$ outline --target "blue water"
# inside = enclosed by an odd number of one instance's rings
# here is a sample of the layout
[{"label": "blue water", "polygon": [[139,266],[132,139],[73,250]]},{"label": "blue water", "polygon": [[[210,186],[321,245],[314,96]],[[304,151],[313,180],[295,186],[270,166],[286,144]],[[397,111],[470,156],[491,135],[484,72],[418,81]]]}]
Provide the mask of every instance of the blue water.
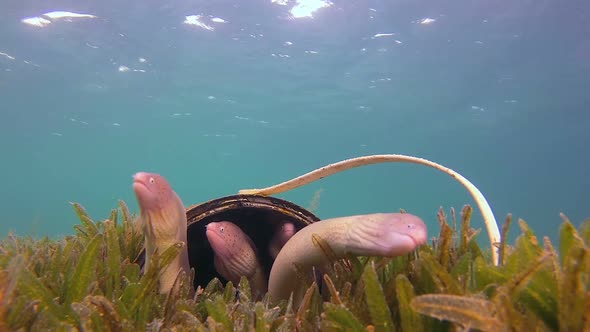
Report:
[{"label": "blue water", "polygon": [[[590,114],[587,109],[590,101],[590,4],[586,1],[338,1],[313,13],[313,18],[288,18],[295,1],[284,6],[268,1],[44,1],[2,1],[0,10],[0,74],[0,200],[1,214],[0,237],[13,231],[20,235],[59,236],[73,233],[72,226],[78,222],[68,201],[81,202],[95,219],[105,219],[121,198],[138,211],[131,187],[131,175],[140,170],[156,172],[166,176],[187,206],[234,193],[241,189],[272,185],[332,162],[367,154],[400,153],[423,157],[455,169],[476,184],[487,197],[500,223],[508,212],[527,221],[539,235],[557,237],[561,211],[577,224],[590,216]],[[316,190],[323,189],[317,213],[321,218],[403,209],[421,216],[429,225],[431,237],[437,234],[436,212],[440,206],[458,209],[473,202],[465,189],[448,176],[418,165],[386,164],[350,170],[280,196],[307,208]],[[96,18],[55,19],[45,27],[30,26],[20,20],[53,11],[93,14]],[[182,23],[188,15],[199,15],[213,30]],[[479,213],[475,213],[474,225],[484,227]],[[212,17],[222,18],[225,22],[210,21]]]}]

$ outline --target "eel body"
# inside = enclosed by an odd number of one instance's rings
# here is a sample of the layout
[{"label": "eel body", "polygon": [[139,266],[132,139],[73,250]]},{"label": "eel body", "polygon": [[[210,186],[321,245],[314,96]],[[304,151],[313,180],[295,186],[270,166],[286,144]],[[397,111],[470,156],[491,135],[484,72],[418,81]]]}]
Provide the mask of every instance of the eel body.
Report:
[{"label": "eel body", "polygon": [[174,192],[166,179],[159,174],[140,172],[134,175],[133,187],[140,209],[139,221],[145,238],[145,263],[144,268],[146,272],[151,263],[151,258],[156,250],[161,253],[174,244],[182,242],[183,246],[178,256],[161,272],[159,282],[159,293],[169,293],[179,273],[184,270],[188,275],[190,270],[187,246],[187,221],[185,208],[179,196]]},{"label": "eel body", "polygon": [[254,298],[257,299],[263,296],[267,290],[267,281],[261,265],[258,258],[258,253],[256,248],[249,236],[242,231],[235,223],[224,221],[207,223],[206,230],[206,235],[211,246],[214,252],[214,264],[217,271],[220,275],[237,286],[242,276],[248,279]]},{"label": "eel body", "polygon": [[326,254],[313,238],[318,237],[328,244],[335,258],[344,258],[349,255],[360,256],[377,256],[392,257],[410,253],[427,241],[427,227],[419,217],[408,213],[378,213],[321,220],[305,227],[293,235],[280,251],[271,269],[268,288],[272,301],[287,299],[293,294],[293,305],[298,306],[301,300],[305,281],[300,280],[296,276],[298,271],[310,276],[314,267],[322,269],[331,262]]},{"label": "eel body", "polygon": [[239,191],[239,194],[243,194],[262,195],[267,196],[285,192],[310,183],[326,177],[349,169],[368,165],[381,163],[400,162],[418,164],[433,168],[445,173],[456,180],[467,189],[478,206],[480,210],[486,226],[492,252],[492,259],[495,265],[499,265],[498,254],[499,251],[497,245],[500,241],[500,234],[497,222],[490,206],[486,199],[479,189],[467,179],[457,172],[449,168],[429,160],[412,156],[397,154],[386,154],[384,155],[371,155],[348,159],[322,167],[292,179],[267,188],[257,189],[244,189]]}]

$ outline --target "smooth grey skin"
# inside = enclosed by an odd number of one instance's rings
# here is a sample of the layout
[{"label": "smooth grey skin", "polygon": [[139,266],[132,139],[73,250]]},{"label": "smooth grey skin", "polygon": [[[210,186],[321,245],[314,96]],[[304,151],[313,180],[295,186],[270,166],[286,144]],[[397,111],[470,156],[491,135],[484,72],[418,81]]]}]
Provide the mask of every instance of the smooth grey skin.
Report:
[{"label": "smooth grey skin", "polygon": [[248,279],[254,299],[260,299],[267,291],[267,279],[259,262],[256,248],[250,237],[241,230],[235,223],[225,221],[207,223],[206,235],[214,253],[214,264],[218,273],[233,284],[238,285],[242,275]]},{"label": "smooth grey skin", "polygon": [[148,269],[151,263],[151,259],[156,249],[160,254],[176,243],[183,242],[183,247],[178,256],[161,272],[159,280],[159,293],[169,293],[178,275],[182,271],[188,274],[190,270],[187,246],[187,221],[185,208],[180,198],[173,190],[165,178],[157,174],[144,172],[139,172],[134,175],[133,189],[136,195],[140,209],[139,221],[145,238],[145,259],[144,272]]},{"label": "smooth grey skin", "polygon": [[312,239],[314,235],[318,236],[330,246],[336,258],[344,258],[349,255],[362,256],[380,256],[391,257],[403,255],[413,251],[427,242],[427,227],[419,217],[408,213],[378,213],[337,218],[322,220],[304,227],[290,238],[278,254],[270,272],[269,285],[269,292],[272,301],[278,301],[289,298],[293,293],[293,304],[296,308],[302,299],[305,283],[295,276],[298,270],[310,276],[314,267],[322,269],[331,262],[321,248],[315,245]]}]

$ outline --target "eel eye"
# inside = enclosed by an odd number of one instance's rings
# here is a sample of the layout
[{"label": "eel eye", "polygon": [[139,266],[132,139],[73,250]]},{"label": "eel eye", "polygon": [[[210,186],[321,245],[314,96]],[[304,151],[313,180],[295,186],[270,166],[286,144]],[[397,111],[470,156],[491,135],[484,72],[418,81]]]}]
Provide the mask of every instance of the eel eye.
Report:
[{"label": "eel eye", "polygon": [[152,177],[150,177],[149,180],[150,184],[154,184],[155,183],[155,179]]},{"label": "eel eye", "polygon": [[222,227],[224,226],[220,227],[220,232],[223,233],[224,231],[224,227]]}]

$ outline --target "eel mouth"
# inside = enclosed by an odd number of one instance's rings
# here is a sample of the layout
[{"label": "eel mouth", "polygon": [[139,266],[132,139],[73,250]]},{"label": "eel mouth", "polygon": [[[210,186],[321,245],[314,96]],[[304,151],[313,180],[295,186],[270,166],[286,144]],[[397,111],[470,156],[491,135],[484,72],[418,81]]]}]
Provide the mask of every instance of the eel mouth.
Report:
[{"label": "eel mouth", "polygon": [[149,190],[147,186],[144,181],[139,180],[135,180],[133,184],[133,189],[136,193],[141,190]]},{"label": "eel mouth", "polygon": [[426,234],[423,232],[419,232],[416,234],[412,234],[405,232],[398,232],[392,232],[388,235],[382,248],[384,250],[381,254],[388,256],[397,256],[409,253],[417,249],[421,246],[426,243]]},{"label": "eel mouth", "polygon": [[417,239],[412,236],[407,234],[406,233],[406,237],[407,237],[413,242],[416,247],[417,247],[421,245],[418,240],[415,240]]},{"label": "eel mouth", "polygon": [[145,177],[145,173],[141,172],[140,172],[133,175],[133,188],[137,193],[137,190],[142,188],[148,191],[149,191],[148,183],[146,181]]},{"label": "eel mouth", "polygon": [[414,244],[416,248],[420,246],[425,244],[427,240],[427,234],[423,232],[421,232],[416,235],[408,234],[402,234],[400,235],[404,235],[410,239]]},{"label": "eel mouth", "polygon": [[213,226],[207,225],[206,232],[206,236],[215,254],[224,257],[230,257],[231,253],[228,247],[228,245],[223,237],[219,235],[217,231]]},{"label": "eel mouth", "polygon": [[149,182],[151,178],[152,179],[148,173],[142,172],[138,172],[133,177],[133,183],[132,187],[134,191],[141,210],[145,211],[157,209],[158,205],[158,199],[157,195],[154,191],[153,184]]}]

